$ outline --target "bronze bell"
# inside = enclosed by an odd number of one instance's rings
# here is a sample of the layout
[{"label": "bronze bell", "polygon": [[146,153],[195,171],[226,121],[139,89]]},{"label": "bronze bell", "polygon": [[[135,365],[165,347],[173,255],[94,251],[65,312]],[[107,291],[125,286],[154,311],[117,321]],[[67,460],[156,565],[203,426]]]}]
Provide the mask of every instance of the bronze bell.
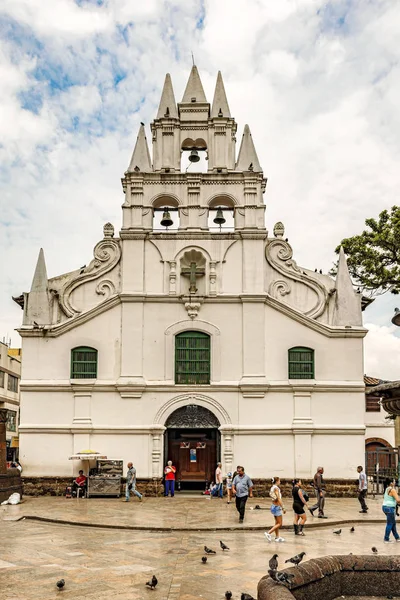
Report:
[{"label": "bronze bell", "polygon": [[217,211],[216,216],[213,220],[213,222],[221,227],[226,221],[226,220],[223,215],[223,212],[221,208],[218,208]]},{"label": "bronze bell", "polygon": [[189,161],[195,163],[200,161],[200,157],[197,150],[193,149],[190,154],[189,157]]},{"label": "bronze bell", "polygon": [[165,227],[167,228],[173,224],[173,220],[172,220],[169,212],[166,207],[164,210],[162,218],[160,222],[161,226]]}]

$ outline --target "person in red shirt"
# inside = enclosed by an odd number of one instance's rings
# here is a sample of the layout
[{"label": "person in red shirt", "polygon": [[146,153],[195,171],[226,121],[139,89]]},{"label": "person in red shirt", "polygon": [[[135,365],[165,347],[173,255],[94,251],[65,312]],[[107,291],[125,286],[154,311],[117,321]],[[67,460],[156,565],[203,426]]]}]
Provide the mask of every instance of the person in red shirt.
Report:
[{"label": "person in red shirt", "polygon": [[173,466],[172,461],[168,461],[167,465],[164,470],[165,482],[165,492],[164,494],[167,498],[171,491],[171,497],[174,497],[175,487],[175,479],[176,467]]},{"label": "person in red shirt", "polygon": [[87,478],[84,474],[82,469],[81,471],[80,469],[78,477],[74,480],[73,484],[72,489],[73,492],[77,492],[78,488],[82,490],[86,490],[86,484]]}]

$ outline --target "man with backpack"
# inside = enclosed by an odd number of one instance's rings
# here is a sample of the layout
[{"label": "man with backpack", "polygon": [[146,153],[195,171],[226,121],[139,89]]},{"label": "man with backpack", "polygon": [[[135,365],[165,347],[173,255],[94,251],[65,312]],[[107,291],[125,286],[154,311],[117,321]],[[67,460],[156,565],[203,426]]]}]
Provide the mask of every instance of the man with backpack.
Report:
[{"label": "man with backpack", "polygon": [[245,508],[248,497],[252,497],[253,483],[249,476],[245,472],[244,467],[238,465],[237,470],[237,474],[234,478],[232,484],[232,490],[234,495],[236,495],[236,508],[239,513],[239,523],[243,523],[245,511]]}]

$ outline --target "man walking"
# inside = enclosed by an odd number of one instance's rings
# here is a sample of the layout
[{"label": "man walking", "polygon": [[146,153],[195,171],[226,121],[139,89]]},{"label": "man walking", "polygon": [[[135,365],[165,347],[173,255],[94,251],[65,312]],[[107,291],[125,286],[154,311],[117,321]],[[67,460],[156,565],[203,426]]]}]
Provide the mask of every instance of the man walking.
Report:
[{"label": "man walking", "polygon": [[223,483],[222,468],[222,464],[220,461],[218,464],[217,462],[217,467],[215,473],[215,482],[218,487],[216,496],[218,494],[219,498],[223,498]]},{"label": "man walking", "polygon": [[366,473],[364,471],[361,465],[356,468],[359,474],[358,497],[361,507],[360,513],[368,513],[368,507],[365,500],[367,493],[368,486]]},{"label": "man walking", "polygon": [[249,476],[246,474],[243,466],[237,466],[237,474],[232,482],[232,486],[233,494],[236,494],[236,508],[239,513],[239,523],[243,523],[245,511],[245,508],[248,497],[252,497],[253,483]]},{"label": "man walking", "polygon": [[125,501],[129,503],[131,492],[137,496],[141,502],[143,497],[136,489],[136,470],[131,461],[127,465],[128,469],[126,477],[126,486]]},{"label": "man walking", "polygon": [[324,514],[325,494],[323,478],[324,468],[319,466],[316,473],[314,477],[313,483],[317,501],[315,505],[309,509],[312,516],[314,516],[314,511],[318,509],[318,518],[326,519],[327,518]]}]

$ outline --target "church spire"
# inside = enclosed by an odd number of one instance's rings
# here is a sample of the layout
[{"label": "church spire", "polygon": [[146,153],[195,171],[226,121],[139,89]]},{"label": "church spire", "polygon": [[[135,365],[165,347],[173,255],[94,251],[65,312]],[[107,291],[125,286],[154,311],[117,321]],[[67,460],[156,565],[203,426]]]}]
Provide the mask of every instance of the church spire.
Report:
[{"label": "church spire", "polygon": [[145,132],[145,128],[143,123],[141,123],[137,139],[128,170],[128,172],[139,171],[149,172],[153,170]]},{"label": "church spire", "polygon": [[48,282],[47,273],[43,249],[40,249],[35,271],[33,278],[30,292],[28,297],[27,314],[27,323],[32,325],[43,325],[50,324],[51,320],[50,315],[50,306],[48,288]]},{"label": "church spire", "polygon": [[236,165],[236,171],[250,171],[261,172],[262,170],[258,159],[253,140],[251,134],[249,126],[245,124],[242,140]]},{"label": "church spire", "polygon": [[170,74],[167,72],[165,79],[164,85],[158,110],[157,119],[164,118],[178,118],[178,114],[176,104],[172,83]]},{"label": "church spire", "polygon": [[343,326],[350,325],[362,325],[361,306],[360,297],[355,293],[348,269],[346,257],[342,245],[339,252],[339,257],[335,288],[336,289],[335,300],[335,308],[333,321],[333,325]]},{"label": "church spire", "polygon": [[227,99],[223,81],[222,76],[219,70],[218,73],[213,101],[211,114],[211,118],[219,117],[223,117],[227,118],[231,117],[230,111]]},{"label": "church spire", "polygon": [[196,65],[193,65],[186,87],[182,100],[182,103],[189,103],[194,102],[203,103],[207,103],[207,100],[204,91]]}]

